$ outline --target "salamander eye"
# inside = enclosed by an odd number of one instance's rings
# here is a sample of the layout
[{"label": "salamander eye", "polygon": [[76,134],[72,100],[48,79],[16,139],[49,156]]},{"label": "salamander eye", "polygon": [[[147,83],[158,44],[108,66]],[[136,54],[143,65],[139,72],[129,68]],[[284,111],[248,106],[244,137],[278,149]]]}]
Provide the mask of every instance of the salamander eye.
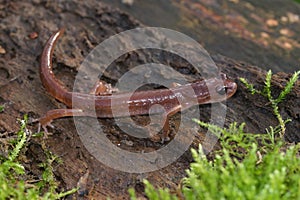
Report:
[{"label": "salamander eye", "polygon": [[227,91],[227,87],[225,86],[217,86],[216,88],[216,92],[221,95],[225,95]]}]

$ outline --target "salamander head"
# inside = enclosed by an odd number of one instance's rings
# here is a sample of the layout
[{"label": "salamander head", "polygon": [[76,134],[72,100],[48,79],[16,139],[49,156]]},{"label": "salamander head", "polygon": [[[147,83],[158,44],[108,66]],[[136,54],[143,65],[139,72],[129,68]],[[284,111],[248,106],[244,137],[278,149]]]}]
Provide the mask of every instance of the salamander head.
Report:
[{"label": "salamander head", "polygon": [[237,89],[237,84],[231,80],[227,79],[227,76],[224,74],[222,74],[220,75],[223,81],[223,84],[222,81],[216,84],[215,87],[215,91],[218,95],[215,96],[221,95],[219,96],[225,96],[225,98],[224,100],[229,98],[234,95]]},{"label": "salamander head", "polygon": [[237,88],[237,84],[234,82],[230,80],[224,80],[224,85],[219,85],[215,87],[216,92],[220,95],[226,95],[226,98],[229,98],[236,92]]},{"label": "salamander head", "polygon": [[202,86],[200,81],[197,85],[201,87],[194,87],[194,89],[198,99],[198,102],[201,104],[219,102],[223,101],[233,96],[237,89],[237,84],[231,80],[227,79],[226,75],[224,74],[220,74],[221,78],[219,77],[208,79],[205,80]]},{"label": "salamander head", "polygon": [[[225,74],[221,74],[221,76],[216,77],[202,80],[198,80],[190,84],[185,85],[177,87],[174,87],[176,88],[171,90],[177,94],[181,94],[176,96],[181,96],[182,99],[184,103],[185,107],[187,107],[198,104],[205,104],[219,102],[223,101],[233,96],[237,89],[237,84],[234,82],[228,79],[227,78]],[[196,98],[197,102],[194,101],[196,96]]]}]

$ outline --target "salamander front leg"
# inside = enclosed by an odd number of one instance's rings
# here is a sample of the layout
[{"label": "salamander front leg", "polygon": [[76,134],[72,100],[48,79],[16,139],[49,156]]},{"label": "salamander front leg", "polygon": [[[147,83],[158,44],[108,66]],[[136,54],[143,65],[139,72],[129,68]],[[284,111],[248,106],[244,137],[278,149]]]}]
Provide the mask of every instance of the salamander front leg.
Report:
[{"label": "salamander front leg", "polygon": [[95,84],[90,92],[90,94],[96,95],[98,96],[102,96],[111,95],[113,93],[118,91],[117,89],[112,87],[111,84],[109,84],[103,81],[99,80],[95,83]]},{"label": "salamander front leg", "polygon": [[47,112],[44,116],[38,119],[32,121],[35,122],[39,122],[38,128],[38,132],[40,132],[40,128],[42,127],[46,135],[50,135],[47,129],[47,127],[55,128],[54,127],[51,123],[54,119],[56,119],[64,117],[79,116],[85,116],[86,114],[80,109],[54,109],[56,110],[51,110]]},{"label": "salamander front leg", "polygon": [[181,105],[178,105],[174,107],[166,112],[163,116],[163,123],[164,121],[162,132],[163,133],[162,138],[162,142],[167,141],[169,141],[170,140],[169,135],[170,129],[170,125],[169,120],[170,122],[170,117],[172,116],[181,110]]}]

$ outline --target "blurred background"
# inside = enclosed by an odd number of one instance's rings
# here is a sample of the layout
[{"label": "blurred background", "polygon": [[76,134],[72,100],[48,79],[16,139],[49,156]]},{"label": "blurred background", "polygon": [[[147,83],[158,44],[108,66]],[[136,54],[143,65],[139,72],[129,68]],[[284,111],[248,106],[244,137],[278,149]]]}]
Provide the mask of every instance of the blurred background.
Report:
[{"label": "blurred background", "polygon": [[182,32],[195,39],[211,54],[220,54],[255,65],[266,70],[271,69],[275,72],[281,71],[288,72],[293,72],[300,69],[300,11],[300,4],[295,0],[266,0],[262,1],[250,0],[245,1],[235,0],[203,0],[199,1],[193,0],[151,0],[147,1],[137,0],[104,0],[104,2],[110,5],[128,13],[140,21],[146,26],[155,26],[168,28]]}]

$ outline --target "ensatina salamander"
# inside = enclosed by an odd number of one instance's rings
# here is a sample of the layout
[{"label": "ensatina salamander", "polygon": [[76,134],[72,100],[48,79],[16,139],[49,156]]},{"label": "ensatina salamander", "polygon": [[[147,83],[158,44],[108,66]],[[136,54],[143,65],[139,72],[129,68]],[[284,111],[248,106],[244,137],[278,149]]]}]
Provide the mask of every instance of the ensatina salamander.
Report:
[{"label": "ensatina salamander", "polygon": [[[165,138],[168,134],[169,122],[169,117],[180,111],[184,110],[192,106],[199,104],[205,104],[217,102],[225,100],[231,97],[236,91],[237,87],[236,83],[226,78],[226,74],[221,74],[222,79],[218,78],[212,78],[204,80],[198,80],[192,83],[187,84],[166,89],[161,89],[142,91],[137,91],[132,94],[128,93],[122,93],[108,94],[108,84],[101,81],[93,90],[94,94],[87,94],[68,91],[61,82],[57,80],[52,70],[52,57],[55,45],[59,37],[63,34],[63,30],[59,30],[50,37],[46,43],[41,56],[40,71],[40,75],[42,83],[47,91],[57,100],[65,104],[69,108],[51,110],[38,120],[40,125],[47,134],[47,126],[53,127],[50,122],[54,119],[71,116],[93,116],[91,113],[95,110],[97,118],[108,118],[128,116],[128,108],[131,115],[141,115],[148,114],[151,106],[158,104],[165,108],[163,116],[164,120],[163,129]],[[76,108],[72,107],[73,101],[76,101]],[[119,112],[112,112],[112,102],[113,102],[114,110]],[[161,112],[161,108],[158,112],[157,113]]]}]

